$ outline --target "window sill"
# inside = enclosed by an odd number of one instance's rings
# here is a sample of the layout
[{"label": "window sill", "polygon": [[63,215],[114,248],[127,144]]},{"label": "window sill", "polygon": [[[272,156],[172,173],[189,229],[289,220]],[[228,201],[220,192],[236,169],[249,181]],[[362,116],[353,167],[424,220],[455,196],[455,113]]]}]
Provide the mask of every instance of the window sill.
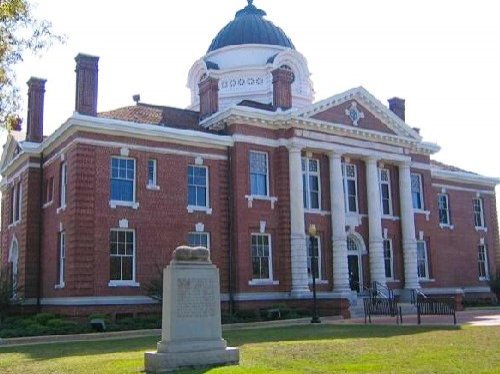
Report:
[{"label": "window sill", "polygon": [[454,230],[454,225],[452,225],[440,223],[439,225],[441,229],[447,229]]},{"label": "window sill", "polygon": [[119,201],[111,200],[110,199],[109,204],[112,209],[116,209],[118,207],[129,207],[134,209],[138,209],[139,207],[139,203],[137,202]]},{"label": "window sill", "polygon": [[63,289],[65,287],[65,283],[61,283],[63,284],[56,284],[54,288],[57,289]]},{"label": "window sill", "polygon": [[17,220],[19,221],[16,221],[8,225],[8,229],[16,227],[21,221],[22,220]]},{"label": "window sill", "polygon": [[140,287],[140,284],[134,281],[110,281],[108,284],[109,287]]},{"label": "window sill", "polygon": [[486,232],[488,231],[487,227],[475,227],[475,229],[477,232],[481,231]]},{"label": "window sill", "polygon": [[422,214],[426,216],[426,221],[429,221],[430,211],[418,209],[415,209],[414,212],[416,214]]},{"label": "window sill", "polygon": [[199,212],[205,213],[209,215],[211,215],[213,211],[212,208],[207,207],[193,206],[188,206],[187,209],[188,213],[192,213]]},{"label": "window sill", "polygon": [[245,195],[245,197],[248,201],[248,208],[252,208],[253,206],[253,201],[256,200],[265,201],[269,201],[271,205],[271,209],[275,209],[275,205],[278,200],[278,198],[276,197],[265,196],[259,195]]},{"label": "window sill", "polygon": [[158,191],[160,190],[160,186],[156,185],[148,185],[150,184],[146,185],[146,189],[149,190],[154,191]]},{"label": "window sill", "polygon": [[386,277],[386,282],[397,283],[401,282],[400,281],[399,279],[387,278]]},{"label": "window sill", "polygon": [[329,211],[325,211],[317,209],[304,209],[304,213],[309,214],[314,214],[324,216],[330,215],[332,213]]},{"label": "window sill", "polygon": [[45,209],[49,207],[53,204],[53,200],[52,200],[48,202],[47,202],[42,205],[42,209]]},{"label": "window sill", "polygon": [[65,211],[67,206],[68,205],[63,205],[65,206],[62,206],[58,208],[57,207],[56,214],[58,214]]},{"label": "window sill", "polygon": [[382,215],[382,219],[384,219],[394,221],[399,221],[400,219],[400,217],[391,215]]},{"label": "window sill", "polygon": [[250,281],[247,283],[251,286],[270,286],[279,285],[279,281],[275,281],[268,279],[255,279]]}]

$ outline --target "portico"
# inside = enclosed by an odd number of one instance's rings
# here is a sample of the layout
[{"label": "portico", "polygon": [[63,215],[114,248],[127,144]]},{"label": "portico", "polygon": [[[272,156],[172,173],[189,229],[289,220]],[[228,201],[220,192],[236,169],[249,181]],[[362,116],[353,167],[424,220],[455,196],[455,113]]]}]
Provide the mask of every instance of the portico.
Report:
[{"label": "portico", "polygon": [[[368,233],[367,242],[369,261],[369,276],[365,283],[376,281],[380,286],[386,286],[387,282],[385,269],[383,225],[379,171],[382,166],[389,164],[397,167],[399,178],[400,217],[394,217],[401,225],[404,266],[404,280],[400,280],[403,294],[420,287],[417,272],[417,247],[415,235],[415,224],[411,193],[410,158],[402,154],[394,154],[373,150],[295,138],[289,147],[291,234],[292,286],[291,297],[307,296],[309,292],[309,282],[307,270],[307,257],[303,195],[304,195],[301,162],[304,153],[312,151],[327,155],[328,159],[331,229],[332,267],[333,293],[340,295],[351,292],[349,256],[348,249],[348,235],[357,231],[363,220],[367,219]],[[365,167],[366,191],[356,191],[356,193],[366,193],[366,209],[362,212],[349,212],[349,198],[346,194],[350,187],[346,187],[345,166],[352,160],[362,161]],[[362,280],[364,274],[358,274],[358,282]],[[361,255],[357,261],[361,265]],[[327,174],[323,169],[320,173]]]}]

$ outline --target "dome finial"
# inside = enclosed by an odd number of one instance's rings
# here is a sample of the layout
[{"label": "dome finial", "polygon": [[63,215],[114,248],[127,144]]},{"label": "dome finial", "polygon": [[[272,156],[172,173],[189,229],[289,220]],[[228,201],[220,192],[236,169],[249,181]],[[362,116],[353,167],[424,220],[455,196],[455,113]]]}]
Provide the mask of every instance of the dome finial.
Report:
[{"label": "dome finial", "polygon": [[247,0],[249,6],[252,6],[253,4],[253,0]]}]

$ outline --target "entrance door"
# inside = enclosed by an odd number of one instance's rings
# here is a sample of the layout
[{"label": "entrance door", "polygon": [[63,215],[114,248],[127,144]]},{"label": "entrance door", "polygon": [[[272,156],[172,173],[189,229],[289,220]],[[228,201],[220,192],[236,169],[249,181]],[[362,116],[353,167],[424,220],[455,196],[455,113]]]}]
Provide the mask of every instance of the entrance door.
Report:
[{"label": "entrance door", "polygon": [[348,261],[349,281],[351,290],[355,291],[360,292],[360,287],[359,260],[359,256],[357,255],[348,255]]}]

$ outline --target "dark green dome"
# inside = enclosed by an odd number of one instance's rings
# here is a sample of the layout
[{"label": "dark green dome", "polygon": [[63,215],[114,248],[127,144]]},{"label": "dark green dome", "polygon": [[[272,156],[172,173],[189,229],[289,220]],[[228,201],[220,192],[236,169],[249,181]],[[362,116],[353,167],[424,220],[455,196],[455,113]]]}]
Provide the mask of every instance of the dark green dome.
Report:
[{"label": "dark green dome", "polygon": [[264,11],[255,7],[252,0],[248,0],[248,4],[245,8],[238,11],[235,16],[235,19],[226,25],[213,40],[207,52],[207,53],[227,46],[234,45],[252,44],[275,45],[295,49],[294,45],[281,28],[277,27],[271,22],[262,18],[267,15]]}]

